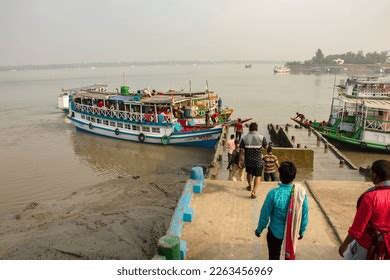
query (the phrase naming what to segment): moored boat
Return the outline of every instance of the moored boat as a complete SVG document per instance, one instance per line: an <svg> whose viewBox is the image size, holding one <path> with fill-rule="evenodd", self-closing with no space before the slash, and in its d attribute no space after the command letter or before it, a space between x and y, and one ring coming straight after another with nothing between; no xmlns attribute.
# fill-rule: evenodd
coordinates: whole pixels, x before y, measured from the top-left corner
<svg viewBox="0 0 390 280"><path fill-rule="evenodd" d="M214 147L220 137L224 123L229 119L231 112L227 109L218 111L215 100L217 96L212 92L207 90L201 93L180 93L171 91L165 94L147 90L138 91L131 94L122 94L106 92L98 92L89 90L76 92L70 96L70 107L68 117L78 129L105 136L144 143L197 146L206 147Z"/></svg>
<svg viewBox="0 0 390 280"><path fill-rule="evenodd" d="M291 71L289 67L283 66L275 66L273 70L275 74L276 73L289 73Z"/></svg>
<svg viewBox="0 0 390 280"><path fill-rule="evenodd" d="M379 151L390 152L390 81L377 78L369 77L364 78L360 77L351 77L337 87L339 88L338 96L332 99L332 103L330 117L328 122L315 122L305 123L305 125L310 125L324 136L342 143L365 150L375 150Z"/></svg>

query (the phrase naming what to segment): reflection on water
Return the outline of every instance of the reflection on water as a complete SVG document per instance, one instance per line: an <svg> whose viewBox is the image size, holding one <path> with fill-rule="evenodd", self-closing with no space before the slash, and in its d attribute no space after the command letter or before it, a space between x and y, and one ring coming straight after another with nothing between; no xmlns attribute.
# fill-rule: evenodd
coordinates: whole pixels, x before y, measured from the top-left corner
<svg viewBox="0 0 390 280"><path fill-rule="evenodd" d="M166 173L181 174L184 170L188 170L194 165L206 166L211 162L212 156L212 152L208 149L201 149L197 148L168 146L138 143L98 136L78 130L74 130L70 135L70 138L74 152L79 157L81 161L85 162L98 174L104 174L108 176L129 175L141 175Z"/></svg>

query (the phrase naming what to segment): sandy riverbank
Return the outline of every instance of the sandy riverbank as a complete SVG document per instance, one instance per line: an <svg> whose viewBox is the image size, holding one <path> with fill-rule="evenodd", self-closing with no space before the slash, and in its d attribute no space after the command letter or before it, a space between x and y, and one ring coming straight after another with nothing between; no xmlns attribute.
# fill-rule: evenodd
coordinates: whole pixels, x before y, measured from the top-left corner
<svg viewBox="0 0 390 280"><path fill-rule="evenodd" d="M0 218L0 259L149 259L154 255L158 238L165 234L178 199L181 192L187 175L177 175L166 174L143 177L133 176L116 179L83 188L81 191L75 192L51 201L34 201L15 211L7 213Z"/></svg>

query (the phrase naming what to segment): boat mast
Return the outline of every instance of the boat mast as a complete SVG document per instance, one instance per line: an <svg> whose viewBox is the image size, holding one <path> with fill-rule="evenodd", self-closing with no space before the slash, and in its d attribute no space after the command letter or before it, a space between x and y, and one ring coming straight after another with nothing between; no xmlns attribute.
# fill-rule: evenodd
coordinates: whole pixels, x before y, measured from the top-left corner
<svg viewBox="0 0 390 280"><path fill-rule="evenodd" d="M333 88L332 99L331 108L331 112L329 118L329 123L331 123L332 116L333 110L334 100L334 96L336 84L336 78L337 74L335 72L334 83Z"/></svg>

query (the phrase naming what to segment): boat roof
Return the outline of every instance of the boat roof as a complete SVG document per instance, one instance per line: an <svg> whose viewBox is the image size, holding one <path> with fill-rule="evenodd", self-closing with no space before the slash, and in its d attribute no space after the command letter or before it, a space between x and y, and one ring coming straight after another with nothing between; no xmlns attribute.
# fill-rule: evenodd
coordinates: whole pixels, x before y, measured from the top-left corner
<svg viewBox="0 0 390 280"><path fill-rule="evenodd" d="M96 88L106 88L107 86L106 84L102 84L99 83L95 84L87 86L75 88L67 89L62 90L65 91L73 91L71 92L86 90L92 90Z"/></svg>
<svg viewBox="0 0 390 280"><path fill-rule="evenodd" d="M185 101L190 100L190 98L182 96L178 96L160 95L154 95L156 96L147 97L142 99L142 103L151 104L171 104L173 100L173 103L179 103Z"/></svg>
<svg viewBox="0 0 390 280"><path fill-rule="evenodd" d="M354 82L357 84L390 84L390 80L376 80L364 81L358 80Z"/></svg>
<svg viewBox="0 0 390 280"><path fill-rule="evenodd" d="M90 91L79 91L81 92L77 92L74 94L74 98L80 98L78 97L86 98L103 99L107 99L113 96L117 95L117 93L108 92Z"/></svg>
<svg viewBox="0 0 390 280"><path fill-rule="evenodd" d="M122 101L126 102L127 101L134 101L134 95L115 95L113 96L109 96L109 100Z"/></svg>
<svg viewBox="0 0 390 280"><path fill-rule="evenodd" d="M366 99L349 98L344 96L339 96L340 100L341 100L347 103L353 103L364 104L366 107L375 109L386 110L390 110L390 100L386 99L387 100L381 99L370 99L364 98Z"/></svg>

